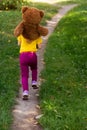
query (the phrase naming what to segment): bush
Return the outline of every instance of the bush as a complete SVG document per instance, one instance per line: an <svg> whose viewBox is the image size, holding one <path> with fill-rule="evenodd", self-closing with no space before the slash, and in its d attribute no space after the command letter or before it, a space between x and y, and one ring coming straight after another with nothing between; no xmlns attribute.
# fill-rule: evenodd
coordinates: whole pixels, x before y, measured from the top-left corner
<svg viewBox="0 0 87 130"><path fill-rule="evenodd" d="M3 10L16 9L20 7L22 5L23 1L24 0L0 0L0 9Z"/></svg>

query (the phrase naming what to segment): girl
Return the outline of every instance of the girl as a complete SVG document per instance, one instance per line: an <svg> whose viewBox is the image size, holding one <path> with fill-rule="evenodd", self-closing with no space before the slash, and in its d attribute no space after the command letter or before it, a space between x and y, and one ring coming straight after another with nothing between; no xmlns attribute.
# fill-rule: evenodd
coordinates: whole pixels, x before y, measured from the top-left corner
<svg viewBox="0 0 87 130"><path fill-rule="evenodd" d="M42 38L40 37L37 39L33 41L31 41L27 39L25 39L21 34L18 38L18 45L20 45L20 57L19 55L20 63L21 77L22 81L23 95L23 100L28 100L29 88L28 84L29 72L29 66L32 72L32 85L33 89L38 89L37 82L37 59L36 50L37 52L38 48L41 48Z"/></svg>

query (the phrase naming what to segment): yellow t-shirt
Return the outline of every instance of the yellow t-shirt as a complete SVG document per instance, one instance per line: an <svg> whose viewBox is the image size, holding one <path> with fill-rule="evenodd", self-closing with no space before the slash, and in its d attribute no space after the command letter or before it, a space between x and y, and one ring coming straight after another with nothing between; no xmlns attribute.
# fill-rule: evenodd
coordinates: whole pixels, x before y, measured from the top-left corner
<svg viewBox="0 0 87 130"><path fill-rule="evenodd" d="M21 43L20 46L20 53L25 52L36 52L37 50L37 46L36 48L37 45L42 43L42 38L40 37L37 39L33 41L28 41L30 40L26 39L21 35L17 38L19 40L17 41Z"/></svg>

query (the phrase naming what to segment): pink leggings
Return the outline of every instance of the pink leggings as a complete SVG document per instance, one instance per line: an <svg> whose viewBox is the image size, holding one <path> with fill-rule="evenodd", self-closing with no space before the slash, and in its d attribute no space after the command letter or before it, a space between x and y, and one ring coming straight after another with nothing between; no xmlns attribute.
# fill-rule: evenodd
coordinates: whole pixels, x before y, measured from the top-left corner
<svg viewBox="0 0 87 130"><path fill-rule="evenodd" d="M29 88L28 82L29 74L29 66L32 72L32 81L37 81L37 56L35 52L23 52L25 53L20 53L20 65L21 73L22 83L23 91L26 90L30 89Z"/></svg>

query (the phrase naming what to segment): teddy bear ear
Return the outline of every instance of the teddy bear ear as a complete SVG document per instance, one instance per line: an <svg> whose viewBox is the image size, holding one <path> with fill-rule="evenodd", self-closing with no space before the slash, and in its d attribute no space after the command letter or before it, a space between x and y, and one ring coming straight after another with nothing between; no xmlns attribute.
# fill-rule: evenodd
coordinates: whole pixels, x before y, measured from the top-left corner
<svg viewBox="0 0 87 130"><path fill-rule="evenodd" d="M23 13L29 8L27 6L23 6L22 9L22 13Z"/></svg>
<svg viewBox="0 0 87 130"><path fill-rule="evenodd" d="M44 12L42 11L40 11L40 16L43 17L44 16Z"/></svg>

